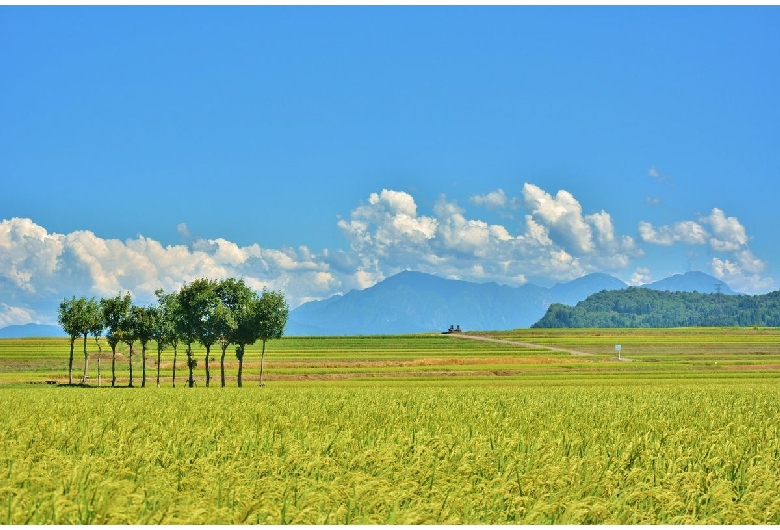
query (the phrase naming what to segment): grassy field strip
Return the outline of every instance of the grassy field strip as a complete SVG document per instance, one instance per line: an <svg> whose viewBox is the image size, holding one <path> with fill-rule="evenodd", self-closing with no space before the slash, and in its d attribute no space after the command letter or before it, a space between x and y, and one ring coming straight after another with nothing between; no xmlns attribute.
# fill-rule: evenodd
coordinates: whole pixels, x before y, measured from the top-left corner
<svg viewBox="0 0 780 530"><path fill-rule="evenodd" d="M432 372L462 377L514 377L522 374L571 372L637 374L641 376L652 371L683 372L693 370L769 372L774 374L780 370L780 333L777 329L686 328L671 330L522 330L478 333L490 340L454 340L457 334L445 335L437 334L354 337L289 337L269 342L266 364L268 380L291 379L314 380L318 378L357 378L362 371L372 378L383 377L392 378L399 374L408 380ZM0 339L0 383L63 381L67 376L68 338L48 339ZM257 344L247 350L245 372L249 382L259 374L259 349ZM122 345L117 356L117 376L120 384L126 384L128 373L127 347ZM163 385L170 384L173 364L173 351L164 350L160 366ZM226 369L228 384L234 384L238 366L232 348L227 348ZM195 373L196 381L204 381L205 351L201 345L195 345L194 356L198 363ZM91 356L89 379L91 384L97 383L97 345L91 339L87 345ZM147 384L156 378L156 346L152 343L147 354ZM101 374L104 383L110 379L110 354L104 346ZM78 340L74 354L74 372L79 373L83 366L82 345ZM179 378L186 377L185 348L180 346L177 365ZM213 348L210 366L213 376L218 377L220 349ZM140 347L133 358L136 382L140 382L141 368ZM621 358L633 359L633 363L615 363L614 345L623 344ZM586 356L571 356L570 351L591 354Z"/></svg>

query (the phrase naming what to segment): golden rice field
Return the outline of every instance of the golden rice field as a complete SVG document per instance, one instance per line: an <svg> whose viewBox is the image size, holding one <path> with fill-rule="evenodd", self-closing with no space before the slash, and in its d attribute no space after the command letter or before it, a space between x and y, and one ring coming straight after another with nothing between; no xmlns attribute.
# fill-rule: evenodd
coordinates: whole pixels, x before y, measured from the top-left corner
<svg viewBox="0 0 780 530"><path fill-rule="evenodd" d="M774 366L780 353L779 330L760 330L742 335L724 330L698 335L681 331L676 336L637 332L619 336L631 363L612 360L615 335L580 334L530 335L521 330L501 335L506 340L563 345L590 355L439 337L285 339L269 343L268 385L220 388L218 373L210 388L146 384L148 388L72 387L27 383L61 375L68 348L48 349L30 344L23 364L18 354L24 345L0 342L0 447L0 523L13 524L287 524L461 523L780 524L780 378Z"/></svg>

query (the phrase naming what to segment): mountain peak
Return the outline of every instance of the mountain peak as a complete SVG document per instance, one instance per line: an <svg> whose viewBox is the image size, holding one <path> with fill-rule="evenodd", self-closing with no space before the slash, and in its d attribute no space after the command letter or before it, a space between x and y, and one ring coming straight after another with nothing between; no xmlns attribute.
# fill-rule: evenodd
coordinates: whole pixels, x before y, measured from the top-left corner
<svg viewBox="0 0 780 530"><path fill-rule="evenodd" d="M666 291L673 291L708 293L720 292L727 295L739 294L734 291L726 284L713 276L700 271L689 271L683 274L676 274L662 280L643 285L641 287L657 290Z"/></svg>

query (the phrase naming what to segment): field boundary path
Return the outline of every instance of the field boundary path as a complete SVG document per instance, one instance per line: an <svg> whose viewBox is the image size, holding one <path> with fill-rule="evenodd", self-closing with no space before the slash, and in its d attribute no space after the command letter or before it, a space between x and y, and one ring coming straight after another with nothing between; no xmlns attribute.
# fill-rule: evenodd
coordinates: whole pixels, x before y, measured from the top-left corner
<svg viewBox="0 0 780 530"><path fill-rule="evenodd" d="M542 344L514 341L474 335L470 335L454 333L451 333L446 335L456 338L476 340L488 342L500 343L505 344L528 348L539 349L547 349L555 351L560 351L569 353L575 356L594 356L594 354L584 352L575 350ZM625 358L615 359L626 362L631 362L631 359Z"/></svg>

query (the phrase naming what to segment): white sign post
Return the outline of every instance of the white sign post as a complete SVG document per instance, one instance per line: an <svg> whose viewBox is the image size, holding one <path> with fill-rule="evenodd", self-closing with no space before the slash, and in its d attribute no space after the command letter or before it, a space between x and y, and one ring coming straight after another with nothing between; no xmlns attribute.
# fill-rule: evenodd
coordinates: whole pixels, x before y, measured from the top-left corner
<svg viewBox="0 0 780 530"><path fill-rule="evenodd" d="M618 358L619 360L620 358L621 346L622 345L618 344L616 345L615 346L615 351L617 352Z"/></svg>

